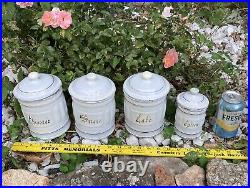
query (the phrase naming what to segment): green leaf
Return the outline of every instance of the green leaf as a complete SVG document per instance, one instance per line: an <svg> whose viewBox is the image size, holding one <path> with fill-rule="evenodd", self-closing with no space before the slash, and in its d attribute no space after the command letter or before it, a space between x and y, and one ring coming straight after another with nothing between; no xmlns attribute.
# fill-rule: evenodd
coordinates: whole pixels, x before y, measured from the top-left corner
<svg viewBox="0 0 250 188"><path fill-rule="evenodd" d="M65 164L60 164L59 170L63 173L65 173L69 172L69 169L67 165Z"/></svg>
<svg viewBox="0 0 250 188"><path fill-rule="evenodd" d="M9 91L6 87L2 87L2 105L3 103L6 99L8 95Z"/></svg>
<svg viewBox="0 0 250 188"><path fill-rule="evenodd" d="M68 171L71 172L75 170L76 166L76 161L75 160L73 161L69 161L68 166Z"/></svg>
<svg viewBox="0 0 250 188"><path fill-rule="evenodd" d="M17 75L18 82L22 81L24 78L24 73L22 69L20 68Z"/></svg>
<svg viewBox="0 0 250 188"><path fill-rule="evenodd" d="M3 18L2 16L4 22L9 21L7 20L12 20L15 15L16 12L16 8L15 3L4 3L3 6L4 4L2 11L3 9L3 16L2 14Z"/></svg>
<svg viewBox="0 0 250 188"><path fill-rule="evenodd" d="M114 57L112 62L111 63L112 68L114 68L114 70L119 63L119 61L117 57Z"/></svg>
<svg viewBox="0 0 250 188"><path fill-rule="evenodd" d="M50 3L46 3L40 2L40 5L44 11L45 10L50 11L51 7Z"/></svg>
<svg viewBox="0 0 250 188"><path fill-rule="evenodd" d="M246 139L242 139L233 144L233 147L236 149L244 149L248 147L248 141Z"/></svg>
<svg viewBox="0 0 250 188"><path fill-rule="evenodd" d="M29 28L32 30L37 30L42 27L39 25L33 25L33 26Z"/></svg>
<svg viewBox="0 0 250 188"><path fill-rule="evenodd" d="M70 154L70 161L76 161L77 159L77 154Z"/></svg>
<svg viewBox="0 0 250 188"><path fill-rule="evenodd" d="M115 77L113 78L117 81L121 81L120 82L125 80L125 77L120 73L115 73Z"/></svg>
<svg viewBox="0 0 250 188"><path fill-rule="evenodd" d="M77 154L77 158L76 163L79 164L80 164L86 161L87 160L87 156L84 154Z"/></svg>
<svg viewBox="0 0 250 188"><path fill-rule="evenodd" d="M13 157L10 157L10 160L12 164L13 164L15 168L21 169L22 167L21 162Z"/></svg>
<svg viewBox="0 0 250 188"><path fill-rule="evenodd" d="M144 44L142 41L138 40L136 40L135 44L135 48L141 48L145 45Z"/></svg>
<svg viewBox="0 0 250 188"><path fill-rule="evenodd" d="M173 136L174 131L174 127L172 126L168 126L164 128L163 135L165 139L170 138L171 138L172 134Z"/></svg>
<svg viewBox="0 0 250 188"><path fill-rule="evenodd" d="M5 159L9 154L10 149L8 147L4 146L2 146L2 159Z"/></svg>
<svg viewBox="0 0 250 188"><path fill-rule="evenodd" d="M14 101L14 108L16 113L19 117L23 117L23 115L20 104L16 98Z"/></svg>
<svg viewBox="0 0 250 188"><path fill-rule="evenodd" d="M12 91L14 88L14 86L12 82L10 82L8 77L6 76L5 75L2 79L2 87L4 87L8 89L8 91Z"/></svg>
<svg viewBox="0 0 250 188"><path fill-rule="evenodd" d="M12 140L17 140L20 135L20 134L22 131L22 129L25 123L25 120L23 119L18 119L14 121L13 124L8 127L8 131L10 134Z"/></svg>
<svg viewBox="0 0 250 188"><path fill-rule="evenodd" d="M62 159L66 161L70 159L70 154L66 153L62 153L61 155Z"/></svg>
<svg viewBox="0 0 250 188"><path fill-rule="evenodd" d="M112 137L108 139L108 145L122 145L122 139L120 138Z"/></svg>
<svg viewBox="0 0 250 188"><path fill-rule="evenodd" d="M202 156L198 159L199 165L200 166L205 169L207 165L208 161L208 158L204 157L206 156Z"/></svg>
<svg viewBox="0 0 250 188"><path fill-rule="evenodd" d="M188 153L184 156L183 160L189 165L187 166L191 166L195 164L196 164L197 159L198 161L198 156L197 152L193 151L192 151Z"/></svg>

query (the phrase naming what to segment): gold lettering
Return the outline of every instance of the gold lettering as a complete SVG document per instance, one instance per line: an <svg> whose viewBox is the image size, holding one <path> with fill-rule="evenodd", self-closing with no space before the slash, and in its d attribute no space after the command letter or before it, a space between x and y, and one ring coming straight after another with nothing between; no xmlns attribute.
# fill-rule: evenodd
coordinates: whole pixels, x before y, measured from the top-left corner
<svg viewBox="0 0 250 188"><path fill-rule="evenodd" d="M89 119L87 115L85 113L84 115L80 115L80 119L84 122L83 123L93 124L97 124L101 123L101 120L97 120Z"/></svg>
<svg viewBox="0 0 250 188"><path fill-rule="evenodd" d="M152 120L150 116L148 115L139 114L136 119L136 122L140 124L144 124L152 122Z"/></svg>

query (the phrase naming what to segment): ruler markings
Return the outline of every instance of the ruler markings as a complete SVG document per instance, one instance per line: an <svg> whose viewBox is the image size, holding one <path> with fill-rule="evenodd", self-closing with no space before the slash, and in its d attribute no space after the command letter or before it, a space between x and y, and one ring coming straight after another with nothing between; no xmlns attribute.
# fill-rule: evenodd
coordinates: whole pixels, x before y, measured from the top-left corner
<svg viewBox="0 0 250 188"><path fill-rule="evenodd" d="M189 151L194 151L201 155L203 154L208 158L236 159L247 160L248 158L247 156L241 153L241 150L224 150L214 149L204 150L196 148L171 148L159 147L137 146L132 146L120 145L122 146L114 145L95 145L73 144L60 144L54 143L56 144L44 143L27 143L17 142L12 145L12 151L33 152L45 152L68 153L76 153L95 154L99 154L122 155L138 155L145 156L180 157L184 157Z"/></svg>

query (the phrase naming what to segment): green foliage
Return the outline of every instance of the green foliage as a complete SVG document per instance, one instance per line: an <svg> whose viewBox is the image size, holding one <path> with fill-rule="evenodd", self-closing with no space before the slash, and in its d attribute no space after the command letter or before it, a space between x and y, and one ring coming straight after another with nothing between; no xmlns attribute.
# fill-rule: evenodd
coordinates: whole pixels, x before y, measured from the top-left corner
<svg viewBox="0 0 250 188"><path fill-rule="evenodd" d="M113 137L108 138L108 145L122 145L123 143L123 142L121 138L118 138L113 136Z"/></svg>
<svg viewBox="0 0 250 188"><path fill-rule="evenodd" d="M174 100L172 99L168 99L167 101L166 114L166 118L168 121L173 123L175 120L176 105Z"/></svg>
<svg viewBox="0 0 250 188"><path fill-rule="evenodd" d="M208 162L208 160L204 155L200 155L196 152L194 151L190 151L192 152L187 153L183 159L188 165L189 166L195 165L195 164L200 166L201 167L205 169Z"/></svg>
<svg viewBox="0 0 250 188"><path fill-rule="evenodd" d="M164 128L163 133L164 138L167 139L171 138L172 134L173 136L174 131L174 127L172 126L168 126Z"/></svg>
<svg viewBox="0 0 250 188"><path fill-rule="evenodd" d="M13 83L9 81L9 78L5 76L5 77L2 78L2 103L6 100L9 93L11 91L15 88L14 87Z"/></svg>
<svg viewBox="0 0 250 188"><path fill-rule="evenodd" d="M192 37L185 27L181 22L179 18L173 17L170 22L160 17L159 9L161 10L166 4L154 3L148 4L139 9L131 4L129 10L123 10L124 3L37 3L32 8L24 9L17 8L11 3L4 3L3 6L6 11L10 5L14 13L12 18L13 22L3 22L3 29L4 31L3 36L6 40L3 44L3 56L10 62L25 63L29 70L50 73L59 76L63 83L64 90L66 90L70 82L75 78L92 71L109 77L117 83L118 87L129 76L139 71L149 70L162 75L169 79L170 82L174 82L175 77L185 74L189 62L196 62L194 54L199 53L199 49L195 48L192 43ZM44 11L48 11L55 6L72 12L73 24L66 30L50 28L43 29L43 26L38 25L38 19L40 19ZM166 50L173 47L177 49L181 57L179 63L169 70L165 70L162 64L162 60ZM197 4L172 4L176 10L186 15L188 8ZM203 4L198 10L203 17L207 17L206 10L213 10L214 14L219 14L211 6ZM144 10L148 12L148 20L138 19L135 21L132 17L133 11L143 14ZM199 34L196 39L201 43L211 47L211 41L207 40L203 35ZM220 4L216 4L219 8L223 8ZM3 17L9 19L4 13ZM195 82L191 76L190 77L191 81ZM130 38L134 35L134 41ZM188 89L185 86L181 90ZM215 76L219 77L216 72ZM211 16L213 20L215 16Z"/></svg>
<svg viewBox="0 0 250 188"><path fill-rule="evenodd" d="M121 136L124 140L129 136L129 132L125 129L122 133Z"/></svg>
<svg viewBox="0 0 250 188"><path fill-rule="evenodd" d="M59 168L61 172L66 173L71 172L75 169L77 165L82 163L86 161L87 160L87 156L83 154L70 154L65 153L61 154L61 156L62 160L60 164L60 168Z"/></svg>
<svg viewBox="0 0 250 188"><path fill-rule="evenodd" d="M10 149L7 147L2 145L2 172L9 168L22 168L22 163L10 155Z"/></svg>
<svg viewBox="0 0 250 188"><path fill-rule="evenodd" d="M18 119L14 121L13 124L8 127L8 131L10 134L12 140L16 141L20 138L20 134L22 131L23 126L27 124L26 123L24 119Z"/></svg>
<svg viewBox="0 0 250 188"><path fill-rule="evenodd" d="M233 146L234 149L239 149L240 150L248 148L248 140L244 139L240 139L240 140L234 143Z"/></svg>

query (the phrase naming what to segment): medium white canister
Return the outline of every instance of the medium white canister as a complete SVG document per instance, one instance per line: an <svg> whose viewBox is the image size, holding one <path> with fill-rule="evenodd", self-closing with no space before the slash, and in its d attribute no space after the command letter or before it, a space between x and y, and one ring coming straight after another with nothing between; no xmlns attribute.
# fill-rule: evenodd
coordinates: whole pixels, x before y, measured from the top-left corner
<svg viewBox="0 0 250 188"><path fill-rule="evenodd" d="M125 80L123 87L123 91L125 96L124 102L125 124L127 130L132 134L139 137L150 137L154 136L158 134L163 130L164 124L164 120L166 108L166 98L168 93L170 89L170 85L168 81L163 77L159 75L152 73L148 71L144 71L146 72L136 74L131 76Z"/></svg>
<svg viewBox="0 0 250 188"><path fill-rule="evenodd" d="M13 93L20 103L23 114L28 125L32 136L42 139L53 139L61 135L67 131L70 126L70 124L66 102L62 90L62 84L60 79L54 75L34 72L32 72L19 83L15 86Z"/></svg>
<svg viewBox="0 0 250 188"><path fill-rule="evenodd" d="M82 137L87 139L98 140L102 139L109 136L113 131L115 127L115 101L114 97L116 89L114 84L111 80L106 77L93 73L88 73L88 74L76 79L70 84L69 88L69 92L73 99L72 104L75 121L76 129L77 133Z"/></svg>
<svg viewBox="0 0 250 188"><path fill-rule="evenodd" d="M194 139L200 136L202 131L202 127L205 121L206 111L209 104L209 101L206 96L200 94L198 89L196 88L191 88L190 91L180 93L177 97L177 104L178 106L176 111L175 120L175 132L180 136L184 138L190 139Z"/></svg>

